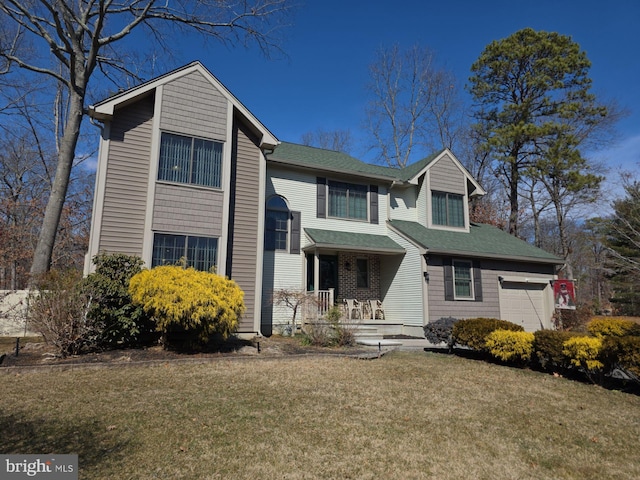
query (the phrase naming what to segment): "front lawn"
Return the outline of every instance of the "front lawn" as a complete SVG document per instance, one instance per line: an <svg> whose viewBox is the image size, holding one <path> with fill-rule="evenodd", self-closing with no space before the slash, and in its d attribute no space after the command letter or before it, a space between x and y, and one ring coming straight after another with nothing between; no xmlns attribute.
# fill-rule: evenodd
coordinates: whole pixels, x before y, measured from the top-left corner
<svg viewBox="0 0 640 480"><path fill-rule="evenodd" d="M166 364L150 367L118 367L0 374L0 453L79 453L81 479L315 479L435 478L440 479L640 479L640 397L526 370L520 370L437 353L395 352L372 361L341 357L222 358L207 364Z"/></svg>

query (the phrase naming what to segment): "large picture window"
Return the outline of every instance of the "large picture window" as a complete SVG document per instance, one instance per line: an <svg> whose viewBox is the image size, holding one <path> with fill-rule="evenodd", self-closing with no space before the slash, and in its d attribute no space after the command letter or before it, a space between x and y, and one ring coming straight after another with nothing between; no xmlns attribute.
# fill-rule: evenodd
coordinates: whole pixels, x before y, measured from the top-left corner
<svg viewBox="0 0 640 480"><path fill-rule="evenodd" d="M222 148L222 143L209 140L202 139L167 133L162 133L161 138L158 179L165 181L214 187L220 187L221 183Z"/></svg>
<svg viewBox="0 0 640 480"><path fill-rule="evenodd" d="M367 198L368 186L331 181L328 181L328 216L333 217L362 220L367 220Z"/></svg>
<svg viewBox="0 0 640 480"><path fill-rule="evenodd" d="M152 267L163 265L171 265L180 264L183 258L186 260L186 266L195 268L197 270L207 271L216 266L218 238L155 233L154 240L152 260Z"/></svg>
<svg viewBox="0 0 640 480"><path fill-rule="evenodd" d="M472 263L469 261L454 260L453 263L454 287L455 297L457 299L474 299L472 269Z"/></svg>
<svg viewBox="0 0 640 480"><path fill-rule="evenodd" d="M432 220L434 225L439 225L453 227L464 227L464 196L459 194L432 191Z"/></svg>

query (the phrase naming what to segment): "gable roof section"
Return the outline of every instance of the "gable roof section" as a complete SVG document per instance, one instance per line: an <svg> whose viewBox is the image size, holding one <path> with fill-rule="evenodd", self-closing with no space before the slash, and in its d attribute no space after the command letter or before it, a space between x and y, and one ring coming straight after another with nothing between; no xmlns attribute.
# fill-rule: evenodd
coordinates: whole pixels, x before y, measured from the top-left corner
<svg viewBox="0 0 640 480"><path fill-rule="evenodd" d="M149 81L108 98L89 107L89 115L93 118L103 121L112 117L116 108L132 102L144 95L148 94L159 86L170 82L180 77L195 71L199 72L232 103L236 111L240 113L253 128L260 138L260 147L273 148L280 143L278 139L220 82L216 77L199 62L195 61L191 63Z"/></svg>
<svg viewBox="0 0 640 480"><path fill-rule="evenodd" d="M353 251L368 251L383 254L403 254L407 251L386 235L378 235L338 231L305 228L304 231L313 244L304 248L318 248L348 250Z"/></svg>
<svg viewBox="0 0 640 480"><path fill-rule="evenodd" d="M281 164L316 170L355 175L384 180L392 182L398 178L398 170L393 168L370 164L357 159L345 153L287 142L282 142L274 151L267 156L269 161Z"/></svg>
<svg viewBox="0 0 640 480"><path fill-rule="evenodd" d="M552 264L564 264L563 260L547 252L490 225L471 223L469 233L443 230L429 229L418 223L400 220L392 220L387 223L392 229L416 245L425 249L426 253L481 258L490 258L517 261Z"/></svg>
<svg viewBox="0 0 640 480"><path fill-rule="evenodd" d="M467 180L473 187L472 195L483 195L487 194L477 181L461 163L449 149L446 148L422 160L416 162L406 167L402 170L403 174L402 181L411 184L418 184L419 177L425 173L430 168L434 165L441 159L446 156L450 158L459 170L463 173Z"/></svg>

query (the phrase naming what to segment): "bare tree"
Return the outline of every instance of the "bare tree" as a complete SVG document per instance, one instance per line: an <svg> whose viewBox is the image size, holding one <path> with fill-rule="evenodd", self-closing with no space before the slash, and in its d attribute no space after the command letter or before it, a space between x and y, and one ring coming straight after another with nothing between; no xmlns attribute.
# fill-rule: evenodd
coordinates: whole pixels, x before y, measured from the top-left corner
<svg viewBox="0 0 640 480"><path fill-rule="evenodd" d="M302 144L349 154L353 147L353 138L350 130L340 130L342 129L330 130L319 129L315 131L304 133L301 138Z"/></svg>
<svg viewBox="0 0 640 480"><path fill-rule="evenodd" d="M288 8L288 0L188 0L181 2L160 2L156 0L112 0L77 2L66 0L3 0L0 4L0 25L13 27L10 31L4 30L0 36L0 67L9 72L16 68L24 70L36 77L43 76L53 80L64 93L64 115L61 119L55 176L47 204L31 268L32 277L49 270L57 230L63 208L82 124L86 111L86 103L89 88L99 77L116 82L123 76L140 80L132 65L128 64L123 41L135 31L146 30L147 36L167 51L173 34L193 33L228 44L254 42L266 54L278 48L278 32Z"/></svg>
<svg viewBox="0 0 640 480"><path fill-rule="evenodd" d="M375 140L371 147L378 152L378 157L381 162L393 167L403 167L418 155L425 155L434 149L447 147L452 148L460 125L462 111L458 102L458 95L455 79L452 73L437 65L434 54L431 50L417 45L404 52L396 45L389 48L381 48L377 53L374 61L370 66L370 82L368 89L372 98L367 108L366 117L366 126Z"/></svg>

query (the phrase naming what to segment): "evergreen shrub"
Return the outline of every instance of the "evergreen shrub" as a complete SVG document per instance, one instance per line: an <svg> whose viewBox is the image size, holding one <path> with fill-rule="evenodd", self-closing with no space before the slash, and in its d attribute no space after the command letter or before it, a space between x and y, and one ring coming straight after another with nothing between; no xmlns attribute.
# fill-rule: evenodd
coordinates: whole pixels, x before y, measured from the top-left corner
<svg viewBox="0 0 640 480"><path fill-rule="evenodd" d="M640 336L626 336L622 337L610 336L603 339L602 352L602 358L604 359L607 369L613 369L619 367L633 374L637 377L640 377Z"/></svg>
<svg viewBox="0 0 640 480"><path fill-rule="evenodd" d="M452 333L454 324L459 320L453 317L444 317L432 322L427 323L423 328L426 339L431 343L435 344L446 343L449 348L453 348L454 342Z"/></svg>
<svg viewBox="0 0 640 480"><path fill-rule="evenodd" d="M84 280L84 291L91 297L92 301L87 316L90 321L96 337L95 341L98 347L105 348L139 346L151 343L156 340L155 329L155 324L140 305L134 305L128 290L130 278L141 271L144 263L139 257L116 253L112 254L101 253L95 256L92 260L95 266L95 272L87 276Z"/></svg>
<svg viewBox="0 0 640 480"><path fill-rule="evenodd" d="M533 346L534 354L532 360L536 361L544 370L555 371L567 369L570 365L570 361L563 352L564 348L564 342L575 336L581 336L580 333L568 331L544 330L539 330L534 333L534 339Z"/></svg>
<svg viewBox="0 0 640 480"><path fill-rule="evenodd" d="M563 353L569 360L572 365L583 368L587 371L594 371L602 369L604 365L600 358L602 347L602 340L596 337L582 336L575 336L563 342Z"/></svg>
<svg viewBox="0 0 640 480"><path fill-rule="evenodd" d="M474 318L472 319L463 319L456 322L453 327L452 334L454 342L460 345L466 346L476 351L487 352L486 339L489 334L496 330L524 331L523 327L507 321L491 318Z"/></svg>
<svg viewBox="0 0 640 480"><path fill-rule="evenodd" d="M226 338L237 330L239 320L245 309L243 292L235 282L216 274L178 266L158 266L150 270L144 270L131 278L129 288L134 303L141 305L145 312L155 319L158 330L162 332L165 344L181 343L186 335L187 342L206 344L214 335Z"/></svg>
<svg viewBox="0 0 640 480"><path fill-rule="evenodd" d="M621 318L611 317L604 317L591 320L587 325L587 330L594 336L601 338L612 336L618 337L622 337L630 335L640 336L640 325L630 320Z"/></svg>
<svg viewBox="0 0 640 480"><path fill-rule="evenodd" d="M530 332L507 330L498 329L488 334L486 338L486 346L492 356L506 362L525 363L530 359L533 350L534 334Z"/></svg>

